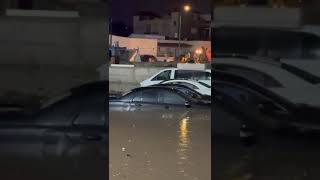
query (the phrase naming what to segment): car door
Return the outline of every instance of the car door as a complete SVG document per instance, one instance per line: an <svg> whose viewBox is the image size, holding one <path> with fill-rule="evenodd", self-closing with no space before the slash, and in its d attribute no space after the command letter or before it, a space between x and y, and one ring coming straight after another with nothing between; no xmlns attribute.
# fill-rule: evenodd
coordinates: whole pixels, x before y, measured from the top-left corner
<svg viewBox="0 0 320 180"><path fill-rule="evenodd" d="M265 96L257 91L238 85L227 83L215 83L215 90L222 92L223 95L219 94L225 98L224 101L229 103L229 106L235 109L247 118L248 122L249 122L261 128L267 128L276 129L282 127L287 126L288 122L287 109L283 106L278 103L275 100ZM268 107L268 110L263 109Z"/></svg>
<svg viewBox="0 0 320 180"><path fill-rule="evenodd" d="M109 101L109 112L125 112L123 113L129 112L131 111L131 107L133 98L136 96L136 92L131 92L123 96L119 99Z"/></svg>
<svg viewBox="0 0 320 180"><path fill-rule="evenodd" d="M107 124L108 126L106 115L106 93L89 92L93 94L82 94L74 97L72 103L75 107L63 126L55 126L46 130L43 135L45 140L43 146L43 153L48 165L47 168L50 168L50 164L54 165L56 172L53 176L57 178L72 178L74 173L81 179L90 179L92 176L100 178L107 178L105 167L107 167Z"/></svg>
<svg viewBox="0 0 320 180"><path fill-rule="evenodd" d="M21 178L26 176L20 176L15 173L19 170L22 174L28 172L28 174L35 173L36 178L37 169L41 168L42 164L42 144L43 140L42 133L45 128L34 125L32 125L32 121L28 119L22 119L17 121L13 120L10 122L0 122L0 166L1 170L0 179L8 179Z"/></svg>
<svg viewBox="0 0 320 180"><path fill-rule="evenodd" d="M71 146L67 150L67 156L72 157L73 161L73 166L76 173L81 175L84 179L92 179L92 177L99 179L107 179L107 172L106 168L108 167L108 143L106 113L106 107L103 103L91 102L86 102L86 104L82 106L78 115L73 121L70 130L66 132L69 142Z"/></svg>
<svg viewBox="0 0 320 180"><path fill-rule="evenodd" d="M162 105L162 109L166 117L169 117L175 119L179 118L178 119L186 114L191 108L187 108L186 106L186 102L187 100L182 96L174 91L168 89L164 89L160 91L159 90L160 98L159 102L160 101Z"/></svg>
<svg viewBox="0 0 320 180"><path fill-rule="evenodd" d="M160 110L163 105L159 103L159 90L151 88L149 89L143 89L138 92L136 92L136 96L133 98L132 105L132 111L134 111L137 113L141 113L156 112Z"/></svg>
<svg viewBox="0 0 320 180"><path fill-rule="evenodd" d="M7 177L3 179L10 179L21 178L34 179L49 178L45 171L50 168L53 169L57 168L62 164L53 163L51 162L56 162L59 148L64 146L62 139L64 138L63 133L57 133L54 140L55 150L51 151L53 156L46 156L48 155L46 151L52 141L45 133L55 129L55 132L63 132L66 127L67 122L73 117L73 111L77 104L69 103L73 101L67 100L63 100L53 105L42 110L36 114L11 120L13 119L2 120L0 124L0 156L1 162L6 164L5 166L1 166L2 172L0 177ZM18 170L20 173L16 173Z"/></svg>

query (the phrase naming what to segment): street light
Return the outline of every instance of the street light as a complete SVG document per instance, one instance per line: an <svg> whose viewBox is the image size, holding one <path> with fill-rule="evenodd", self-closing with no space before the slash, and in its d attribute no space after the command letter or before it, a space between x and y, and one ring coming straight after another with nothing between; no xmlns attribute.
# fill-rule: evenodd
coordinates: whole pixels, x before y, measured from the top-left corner
<svg viewBox="0 0 320 180"><path fill-rule="evenodd" d="M179 13L179 22L178 37L179 41L178 42L178 56L182 55L181 54L181 32L182 16L182 12L180 8ZM184 4L183 9L185 12L189 12L191 10L191 6L189 5L185 5Z"/></svg>
<svg viewBox="0 0 320 180"><path fill-rule="evenodd" d="M184 11L187 12L189 12L191 10L191 6L189 5L185 5L184 7Z"/></svg>

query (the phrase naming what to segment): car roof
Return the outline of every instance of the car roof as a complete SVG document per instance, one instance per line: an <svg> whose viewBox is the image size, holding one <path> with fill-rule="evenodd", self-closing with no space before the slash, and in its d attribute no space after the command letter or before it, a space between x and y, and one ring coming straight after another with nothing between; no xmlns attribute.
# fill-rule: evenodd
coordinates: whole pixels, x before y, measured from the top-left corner
<svg viewBox="0 0 320 180"><path fill-rule="evenodd" d="M169 70L182 70L195 71L204 71L211 72L211 69L202 69L204 70L196 69L190 69L192 68L188 69L174 68L167 68L160 71Z"/></svg>
<svg viewBox="0 0 320 180"><path fill-rule="evenodd" d="M139 87L132 89L132 91L134 91L146 89L166 89L173 90L175 89L166 86L156 85L151 85L153 86Z"/></svg>
<svg viewBox="0 0 320 180"><path fill-rule="evenodd" d="M158 85L153 85L151 86L156 86L171 87L180 87L185 88L191 90L195 92L198 92L189 87L185 85L181 84L156 84Z"/></svg>
<svg viewBox="0 0 320 180"><path fill-rule="evenodd" d="M183 82L192 84L196 84L199 85L200 83L198 81L194 80L178 79L174 79L170 80L167 80L160 83L173 82Z"/></svg>

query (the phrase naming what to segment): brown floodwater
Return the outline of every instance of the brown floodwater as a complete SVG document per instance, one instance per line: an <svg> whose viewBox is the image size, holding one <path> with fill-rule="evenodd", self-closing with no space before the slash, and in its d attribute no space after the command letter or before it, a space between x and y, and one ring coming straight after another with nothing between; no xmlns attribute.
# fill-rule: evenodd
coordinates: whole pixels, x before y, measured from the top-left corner
<svg viewBox="0 0 320 180"><path fill-rule="evenodd" d="M115 180L125 179L136 180L164 180L211 180L211 114L210 109L202 110L188 110L177 109L170 111L126 112L109 112L109 125L110 129L109 140L109 180Z"/></svg>

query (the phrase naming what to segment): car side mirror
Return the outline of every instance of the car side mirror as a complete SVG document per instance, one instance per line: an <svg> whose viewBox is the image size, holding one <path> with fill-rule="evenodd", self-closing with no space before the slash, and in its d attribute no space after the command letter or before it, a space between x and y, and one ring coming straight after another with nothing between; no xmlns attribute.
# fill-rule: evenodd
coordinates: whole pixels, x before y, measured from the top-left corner
<svg viewBox="0 0 320 180"><path fill-rule="evenodd" d="M188 109L191 105L187 100L185 103L185 105Z"/></svg>

